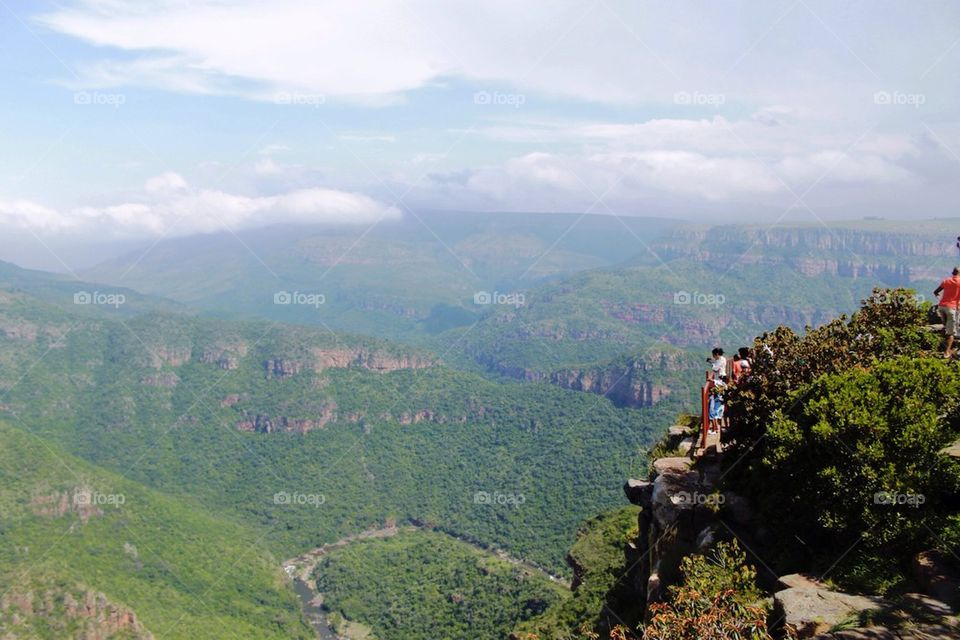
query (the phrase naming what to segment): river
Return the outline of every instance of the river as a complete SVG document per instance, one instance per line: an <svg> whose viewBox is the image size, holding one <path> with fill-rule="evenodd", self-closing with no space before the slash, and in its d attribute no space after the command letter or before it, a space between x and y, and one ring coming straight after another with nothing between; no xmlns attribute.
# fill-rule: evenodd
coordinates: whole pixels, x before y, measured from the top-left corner
<svg viewBox="0 0 960 640"><path fill-rule="evenodd" d="M332 630L327 622L325 614L321 606L314 603L314 600L317 596L315 592L311 589L308 583L299 578L295 578L293 583L294 589L300 599L304 616L317 633L320 640L336 640L340 637Z"/></svg>

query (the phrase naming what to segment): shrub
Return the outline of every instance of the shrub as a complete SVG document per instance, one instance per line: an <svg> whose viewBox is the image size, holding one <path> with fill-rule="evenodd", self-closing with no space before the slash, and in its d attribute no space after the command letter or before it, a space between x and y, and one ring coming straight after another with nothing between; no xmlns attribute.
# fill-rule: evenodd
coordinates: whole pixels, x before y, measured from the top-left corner
<svg viewBox="0 0 960 640"><path fill-rule="evenodd" d="M720 543L708 556L698 555L685 557L680 565L684 578L682 585L670 587L670 602L650 605L652 618L643 635L644 640L766 640L771 637L766 628L766 610L755 604L761 596L755 585L756 572L745 564L745 557L734 540L732 544Z"/></svg>
<svg viewBox="0 0 960 640"><path fill-rule="evenodd" d="M798 401L799 396L792 394L823 375L870 366L876 362L904 355L923 355L937 348L940 336L925 329L928 305L918 303L912 289L874 289L873 293L850 319L842 316L801 336L783 326L754 340L752 375L727 393L727 405L732 427L728 435L733 441L733 454L730 459L744 459L739 471L753 477L752 463L763 457L765 444L764 437L775 413Z"/></svg>
<svg viewBox="0 0 960 640"><path fill-rule="evenodd" d="M937 543L934 534L946 528L951 511L945 501L960 489L960 464L939 452L960 435L960 376L954 366L941 360L900 357L864 368L824 376L788 395L788 407L775 413L767 435L766 450L755 481L764 490L760 496L763 511L778 516L771 519L787 539L798 536L831 563L853 546L857 546L838 567L837 579L879 592L891 585L890 562L883 571L869 571L867 559L903 557Z"/></svg>

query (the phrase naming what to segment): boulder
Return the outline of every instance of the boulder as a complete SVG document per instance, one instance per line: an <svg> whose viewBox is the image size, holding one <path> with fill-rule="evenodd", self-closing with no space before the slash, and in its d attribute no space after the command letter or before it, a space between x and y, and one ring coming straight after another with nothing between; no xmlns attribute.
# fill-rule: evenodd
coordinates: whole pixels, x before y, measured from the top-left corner
<svg viewBox="0 0 960 640"><path fill-rule="evenodd" d="M848 622L862 612L880 608L881 603L879 599L836 592L818 588L798 588L794 587L779 591L774 596L774 617L795 630L799 638L811 638L829 631L840 623Z"/></svg>
<svg viewBox="0 0 960 640"><path fill-rule="evenodd" d="M671 457L667 458L661 458L655 461L653 465L655 471L658 475L673 474L683 474L688 472L693 464L691 459L684 457Z"/></svg>
<svg viewBox="0 0 960 640"><path fill-rule="evenodd" d="M646 508L650 506L653 489L653 482L633 479L629 479L624 485L624 491L628 500L633 504Z"/></svg>
<svg viewBox="0 0 960 640"><path fill-rule="evenodd" d="M682 514L692 512L698 505L695 498L699 495L698 488L698 475L694 472L688 472L684 474L661 474L654 480L651 498L651 504L653 515L660 531L664 531L676 525ZM697 532L690 532L692 537Z"/></svg>

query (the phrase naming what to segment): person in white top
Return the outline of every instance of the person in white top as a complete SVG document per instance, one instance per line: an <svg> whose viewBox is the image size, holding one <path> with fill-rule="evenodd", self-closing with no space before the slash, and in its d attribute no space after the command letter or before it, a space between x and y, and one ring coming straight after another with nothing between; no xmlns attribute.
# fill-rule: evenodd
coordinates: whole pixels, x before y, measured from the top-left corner
<svg viewBox="0 0 960 640"><path fill-rule="evenodd" d="M715 380L726 375L727 365L727 361L722 348L714 348L712 351L712 358L707 360L708 364L711 364L712 376Z"/></svg>

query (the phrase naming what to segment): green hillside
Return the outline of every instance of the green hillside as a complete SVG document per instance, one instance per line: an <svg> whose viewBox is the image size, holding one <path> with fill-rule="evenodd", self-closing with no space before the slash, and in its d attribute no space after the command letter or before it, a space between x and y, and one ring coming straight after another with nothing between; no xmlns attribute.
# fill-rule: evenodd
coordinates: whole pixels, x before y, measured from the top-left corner
<svg viewBox="0 0 960 640"><path fill-rule="evenodd" d="M111 472L104 471L8 424L0 422L0 515L0 590L6 604L0 618L0 633L5 637L62 638L79 623L62 609L42 610L43 593L63 591L77 595L79 584L104 594L113 604L131 609L144 629L157 637L193 639L233 637L266 638L309 638L309 631L301 622L296 600L287 588L277 561L250 531L211 515L194 500L165 496ZM31 593L38 603L33 616L15 605Z"/></svg>

